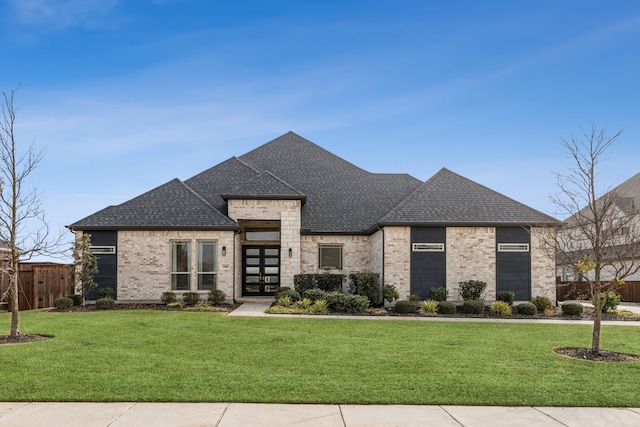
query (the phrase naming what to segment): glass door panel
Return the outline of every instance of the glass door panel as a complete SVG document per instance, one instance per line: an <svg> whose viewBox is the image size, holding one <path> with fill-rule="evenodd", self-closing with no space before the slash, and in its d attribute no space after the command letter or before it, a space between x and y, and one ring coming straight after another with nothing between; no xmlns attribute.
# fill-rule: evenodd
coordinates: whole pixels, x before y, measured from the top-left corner
<svg viewBox="0 0 640 427"><path fill-rule="evenodd" d="M274 293L280 285L280 248L275 246L243 246L243 295L274 295Z"/></svg>

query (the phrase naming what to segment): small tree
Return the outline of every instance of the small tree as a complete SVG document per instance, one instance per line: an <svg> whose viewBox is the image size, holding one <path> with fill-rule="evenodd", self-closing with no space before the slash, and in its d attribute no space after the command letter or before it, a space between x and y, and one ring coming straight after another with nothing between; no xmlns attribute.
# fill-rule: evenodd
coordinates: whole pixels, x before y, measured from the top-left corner
<svg viewBox="0 0 640 427"><path fill-rule="evenodd" d="M0 127L0 173L2 184L0 191L0 240L6 245L7 253L1 263L2 272L9 276L9 295L12 309L11 318L10 337L14 338L18 337L20 320L18 303L19 281L19 262L40 254L52 254L58 249L62 238L62 233L52 241L48 225L45 219L40 193L36 189L29 190L27 186L29 177L42 161L44 155L42 150L36 150L32 144L26 148L18 144L15 126L17 109L14 105L15 89L8 93L2 92Z"/></svg>
<svg viewBox="0 0 640 427"><path fill-rule="evenodd" d="M607 300L600 297L622 286L625 278L640 270L639 248L640 242L639 223L640 217L634 201L617 191L601 191L599 168L604 159L605 152L616 140L620 135L620 131L611 136L607 135L605 129L600 129L593 123L590 130L583 130L580 136L562 140L562 144L571 159L573 164L565 174L557 174L559 193L551 199L559 209L561 215L568 217L558 231L554 244L559 265L572 267L579 278L587 283L590 296L594 306L594 321L593 325L591 351L597 354L600 350L600 344L602 309Z"/></svg>
<svg viewBox="0 0 640 427"><path fill-rule="evenodd" d="M74 284L76 291L82 295L84 304L86 294L91 291L96 289L98 285L93 279L98 272L97 259L91 252L91 234L84 233L76 239L72 246L72 253L74 261L69 267L70 276Z"/></svg>

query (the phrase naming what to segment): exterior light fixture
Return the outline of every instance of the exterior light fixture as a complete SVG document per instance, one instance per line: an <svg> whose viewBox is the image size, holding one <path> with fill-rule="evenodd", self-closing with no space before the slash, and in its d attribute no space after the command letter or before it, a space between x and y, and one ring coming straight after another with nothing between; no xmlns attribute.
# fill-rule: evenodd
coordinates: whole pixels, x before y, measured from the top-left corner
<svg viewBox="0 0 640 427"><path fill-rule="evenodd" d="M226 246L223 246L222 249L222 256L226 256Z"/></svg>
<svg viewBox="0 0 640 427"><path fill-rule="evenodd" d="M289 248L288 253L289 253L289 257L292 257L293 250L291 249L293 248Z"/></svg>

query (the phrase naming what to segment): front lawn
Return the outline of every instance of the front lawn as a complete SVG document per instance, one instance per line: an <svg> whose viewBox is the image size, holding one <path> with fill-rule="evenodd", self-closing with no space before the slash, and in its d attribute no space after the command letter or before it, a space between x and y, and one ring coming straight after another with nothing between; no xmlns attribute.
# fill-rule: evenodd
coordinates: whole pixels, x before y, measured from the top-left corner
<svg viewBox="0 0 640 427"><path fill-rule="evenodd" d="M60 313L32 311L21 313L22 333L55 335L53 339L26 344L0 346L2 382L0 401L150 401L407 404L582 406L640 406L637 384L640 362L610 363L575 360L559 356L553 352L553 347L587 347L590 343L590 325L557 325L413 321L227 317L216 313L148 310ZM640 328L603 326L602 348L631 353L640 353ZM0 334L8 334L10 319L8 313L0 316Z"/></svg>

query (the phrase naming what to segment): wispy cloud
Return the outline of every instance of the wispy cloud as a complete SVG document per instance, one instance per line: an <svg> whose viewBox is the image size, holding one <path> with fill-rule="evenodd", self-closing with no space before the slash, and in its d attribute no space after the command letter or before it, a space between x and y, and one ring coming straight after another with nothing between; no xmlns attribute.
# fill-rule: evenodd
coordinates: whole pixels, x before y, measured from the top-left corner
<svg viewBox="0 0 640 427"><path fill-rule="evenodd" d="M24 25L43 27L50 29L64 29L74 27L95 28L107 26L104 20L109 17L118 4L120 0L67 0L63 1L57 0L9 0L8 3L15 13L18 22Z"/></svg>

